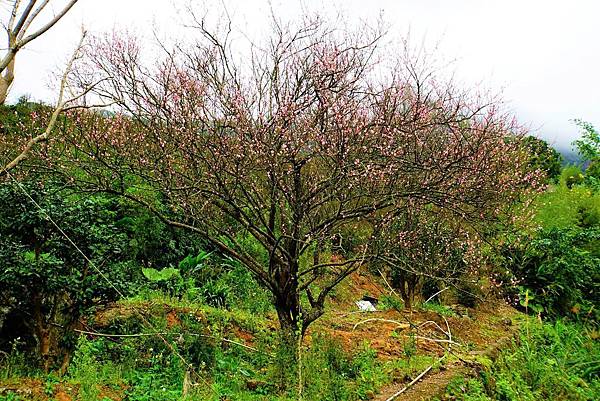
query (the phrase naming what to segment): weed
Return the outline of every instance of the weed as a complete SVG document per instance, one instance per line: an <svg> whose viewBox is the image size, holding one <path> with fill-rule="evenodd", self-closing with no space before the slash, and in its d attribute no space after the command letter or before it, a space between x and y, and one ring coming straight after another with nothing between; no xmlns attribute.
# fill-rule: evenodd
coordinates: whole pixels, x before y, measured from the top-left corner
<svg viewBox="0 0 600 401"><path fill-rule="evenodd" d="M95 356L96 352L95 344L84 336L80 336L78 341L77 346L69 372L71 379L80 385L79 395L82 401L96 401L99 395L97 369L98 364Z"/></svg>
<svg viewBox="0 0 600 401"><path fill-rule="evenodd" d="M403 348L403 352L407 359L410 361L411 358L416 355L417 348L415 334L411 332L408 338L405 342Z"/></svg>
<svg viewBox="0 0 600 401"><path fill-rule="evenodd" d="M453 379L449 384L447 390L447 394L452 400L473 401L493 401L488 396L481 381L473 378L470 379L460 376Z"/></svg>
<svg viewBox="0 0 600 401"><path fill-rule="evenodd" d="M395 310L401 312L404 310L404 305L403 301L399 297L392 295L384 295L379 299L378 308L381 310L387 311L388 310Z"/></svg>
<svg viewBox="0 0 600 401"><path fill-rule="evenodd" d="M18 338L11 343L11 348L9 352L0 352L0 378L5 379L12 377L25 375L29 372L31 372L31 367L26 354L19 349L21 345L20 339Z"/></svg>
<svg viewBox="0 0 600 401"><path fill-rule="evenodd" d="M451 317L455 317L456 313L450 308L444 305L434 302L429 302L421 305L421 308L426 311L434 312L440 315L440 316Z"/></svg>
<svg viewBox="0 0 600 401"><path fill-rule="evenodd" d="M0 401L24 401L24 399L22 397L15 393L11 391L9 391L9 392L3 395L0 395Z"/></svg>
<svg viewBox="0 0 600 401"><path fill-rule="evenodd" d="M521 334L518 342L510 349L503 352L495 363L481 373L477 379L456 379L448 387L447 394L451 399L467 401L486 401L490 400L509 401L560 400L585 401L600 398L600 345L593 339L585 334L585 328L579 325L557 321L553 323L540 323L532 319L528 321L527 326Z"/></svg>

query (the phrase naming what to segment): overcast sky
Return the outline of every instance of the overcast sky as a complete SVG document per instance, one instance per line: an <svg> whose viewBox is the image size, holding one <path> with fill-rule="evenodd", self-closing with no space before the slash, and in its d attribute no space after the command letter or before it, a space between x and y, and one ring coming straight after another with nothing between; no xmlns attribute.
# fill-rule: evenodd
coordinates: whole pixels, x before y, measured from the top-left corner
<svg viewBox="0 0 600 401"><path fill-rule="evenodd" d="M523 124L530 126L533 133L548 140L556 146L566 150L579 132L570 120L578 117L600 127L600 1L590 0L339 0L322 1L313 0L271 0L275 14L284 19L293 19L303 8L328 14L343 13L350 22L382 16L391 26L392 35L403 35L410 30L412 41L423 41L432 48L437 42L441 58L457 61L451 67L462 81L474 84L482 83L495 92L500 92ZM54 94L48 87L50 73L62 64L77 41L82 24L91 31L103 31L126 27L150 38L153 24L164 33L179 32L182 21L175 9L184 6L189 0L80 0L71 13L52 30L19 53L16 78L11 94L12 100L29 93L34 99L51 100ZM270 7L268 0L223 0L237 27L250 33L265 26ZM221 9L223 1L219 0L195 1L205 7ZM63 0L53 0L57 9Z"/></svg>

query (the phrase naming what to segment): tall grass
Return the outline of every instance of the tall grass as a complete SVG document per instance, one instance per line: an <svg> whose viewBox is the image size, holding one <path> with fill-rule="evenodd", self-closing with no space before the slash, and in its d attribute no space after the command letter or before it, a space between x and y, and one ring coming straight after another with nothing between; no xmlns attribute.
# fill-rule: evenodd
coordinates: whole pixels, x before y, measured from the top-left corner
<svg viewBox="0 0 600 401"><path fill-rule="evenodd" d="M600 399L600 344L595 337L596 333L593 329L559 320L552 323L541 323L531 320L526 325L512 348L504 351L489 371L483 371L477 379L458 378L448 388L448 396L452 399L466 401L527 401L550 400L588 401Z"/></svg>

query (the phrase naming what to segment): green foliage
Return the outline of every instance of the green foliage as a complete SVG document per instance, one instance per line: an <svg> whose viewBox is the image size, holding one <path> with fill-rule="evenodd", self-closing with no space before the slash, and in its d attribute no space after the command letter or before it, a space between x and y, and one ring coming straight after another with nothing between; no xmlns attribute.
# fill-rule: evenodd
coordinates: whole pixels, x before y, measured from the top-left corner
<svg viewBox="0 0 600 401"><path fill-rule="evenodd" d="M308 400L325 400L329 401L356 400L363 400L370 399L382 385L389 381L389 377L376 357L376 353L366 342L352 355L344 351L339 341L326 336L316 336L313 341L310 351L305 355L304 398Z"/></svg>
<svg viewBox="0 0 600 401"><path fill-rule="evenodd" d="M564 185L570 189L575 186L580 185L584 183L584 176L582 171L580 167L573 165L569 165L564 167L560 175L560 180L559 178L560 183Z"/></svg>
<svg viewBox="0 0 600 401"><path fill-rule="evenodd" d="M202 268L209 259L212 253L202 250L195 256L189 255L179 262L178 267L185 275L190 275L195 273Z"/></svg>
<svg viewBox="0 0 600 401"><path fill-rule="evenodd" d="M46 217L46 212L63 227L73 241L91 258L95 265L102 266L105 271L111 270L113 283L122 291L126 291L129 284L131 271L124 256L127 249L127 238L115 228L112 222L115 218L115 212L109 200L101 198L75 199L60 193L57 186L51 183L25 183L25 190L36 198L43 210L38 210L15 184L5 184L0 187L0 203L12 206L0 209L0 225L2 248L0 260L4 267L0 273L0 285L7 291L15 291L20 294L45 294L51 292L59 293L68 289L75 308L87 305L93 299L114 299L115 292L73 247Z"/></svg>
<svg viewBox="0 0 600 401"><path fill-rule="evenodd" d="M440 316L451 317L456 316L456 313L450 308L449 307L439 303L437 302L431 301L421 305L422 309L426 311L429 311L434 312L440 315Z"/></svg>
<svg viewBox="0 0 600 401"><path fill-rule="evenodd" d="M312 347L309 354L304 357L304 368L306 373L304 377L305 397L309 399L329 401L333 401L350 400L353 394L352 390L348 385L351 380L356 378L356 372L353 368L352 360L350 356L346 354L339 342L325 336L318 336L313 339Z"/></svg>
<svg viewBox="0 0 600 401"><path fill-rule="evenodd" d="M196 254L190 254L181 259L177 264L177 268L169 267L160 270L151 268L142 268L143 274L151 282L150 289L155 290L161 290L170 296L192 301L201 300L209 305L220 308L235 308L260 313L272 310L271 298L267 291L258 284L250 272L238 261L202 249Z"/></svg>
<svg viewBox="0 0 600 401"><path fill-rule="evenodd" d="M208 304L216 307L235 308L246 310L256 313L263 313L272 310L271 296L264 288L260 286L249 271L239 262L229 258L214 257L205 263L198 266L192 276L195 278L197 294Z"/></svg>
<svg viewBox="0 0 600 401"><path fill-rule="evenodd" d="M97 368L98 362L95 356L97 350L94 343L87 340L85 336L80 336L78 341L77 346L69 372L70 377L74 382L79 384L79 395L82 401L96 401L99 394Z"/></svg>
<svg viewBox="0 0 600 401"><path fill-rule="evenodd" d="M48 114L52 111L50 107L39 103L31 102L25 97L21 97L15 105L0 105L0 120L3 124L0 124L0 144L4 138L8 139L17 137L26 138L43 127L44 121L36 117Z"/></svg>
<svg viewBox="0 0 600 401"><path fill-rule="evenodd" d="M176 268L169 267L159 270L152 268L142 268L142 272L145 278L151 282L153 288L157 288L162 290L173 296L181 296L185 295L186 287L185 289L184 280L181 275L180 270Z"/></svg>
<svg viewBox="0 0 600 401"><path fill-rule="evenodd" d="M560 175L561 171L562 156L544 140L531 136L527 136L523 140L526 147L530 154L529 164L530 170L540 170L544 172L549 180L554 181Z"/></svg>
<svg viewBox="0 0 600 401"><path fill-rule="evenodd" d="M491 401L494 400L487 395L482 381L474 378L467 378L460 376L451 380L446 390L447 397L453 400L470 401Z"/></svg>
<svg viewBox="0 0 600 401"><path fill-rule="evenodd" d="M600 178L600 159L595 159L594 161L590 162L585 171L586 182L595 188L598 188L598 181Z"/></svg>
<svg viewBox="0 0 600 401"><path fill-rule="evenodd" d="M586 163L587 167L585 171L585 181L588 186L596 191L600 190L600 133L595 129L593 125L581 120L575 120L575 122L580 128L582 135L581 139L574 141L573 144L579 154Z"/></svg>
<svg viewBox="0 0 600 401"><path fill-rule="evenodd" d="M589 161L594 161L600 158L600 135L593 125L580 119L576 119L575 122L580 129L582 134L581 138L573 142L573 144L581 157Z"/></svg>
<svg viewBox="0 0 600 401"><path fill-rule="evenodd" d="M0 208L0 291L4 296L1 300L11 313L12 336L23 336L30 344L35 333L34 326L46 330L60 339L59 347L70 347L70 337L62 327L69 327L81 316L92 308L118 299L119 294L129 293L139 281L134 263L128 256L128 237L113 224L118 215L118 205L111 200L100 196L83 198L64 192L61 183L29 180L19 185L8 183L0 185L0 204L11 206ZM44 359L45 367L60 355L58 349L51 349L49 353L38 355ZM71 240L65 237L46 216L49 215L59 224ZM22 188L31 195L40 206L40 211L23 192ZM70 240L88 257L90 262L72 245ZM36 325L25 324L33 318ZM110 275L110 284L104 279ZM29 331L23 331L22 327L29 327ZM38 343L44 340L36 337ZM5 324L4 331L9 329Z"/></svg>
<svg viewBox="0 0 600 401"><path fill-rule="evenodd" d="M21 349L20 339L15 339L10 343L10 347L5 353L4 351L0 352L0 378L5 380L17 376L23 376L32 371L35 371L35 366L31 366L28 356Z"/></svg>
<svg viewBox="0 0 600 401"><path fill-rule="evenodd" d="M600 194L594 192L584 186L575 186L570 189L566 185L551 186L547 191L536 198L532 205L535 215L534 219L537 225L545 229L557 228L560 229L578 227L590 227L598 225L600 218Z"/></svg>
<svg viewBox="0 0 600 401"><path fill-rule="evenodd" d="M553 323L528 322L520 333L519 341L510 348L503 351L490 369L481 371L479 377L469 379L461 377L454 379L448 386L445 399L468 401L517 401L562 400L582 401L595 400L600 397L600 344L589 335L589 330L582 325L569 324L559 320Z"/></svg>
<svg viewBox="0 0 600 401"><path fill-rule="evenodd" d="M149 350L151 351L146 360L146 364L145 368L132 371L129 376L129 382L133 384L126 392L126 399L133 401L171 401L181 399L183 379L185 373L180 360L173 353L168 350L163 350L159 352L152 352L155 350Z"/></svg>
<svg viewBox="0 0 600 401"><path fill-rule="evenodd" d="M389 381L389 377L381 366L380 362L377 361L377 354L375 350L371 348L369 344L365 342L358 350L353 359L353 364L357 372L356 389L356 393L359 399L363 400L371 398L376 393L378 389Z"/></svg>
<svg viewBox="0 0 600 401"><path fill-rule="evenodd" d="M581 400L596 399L600 389L598 378L600 371L600 346L590 338L584 335L585 329L580 326L568 325L560 321L550 324L533 324L521 332L520 345L514 352L503 353L495 366L496 390L499 399L516 400L560 399L565 400Z"/></svg>
<svg viewBox="0 0 600 401"><path fill-rule="evenodd" d="M523 303L525 291L527 291L528 302L533 310L540 309L551 315L562 315L574 313L583 315L593 312L600 301L599 293L600 287L600 259L597 251L600 240L600 230L556 229L539 231L535 238L521 241L513 247L506 247L508 266L521 286L521 299Z"/></svg>
<svg viewBox="0 0 600 401"><path fill-rule="evenodd" d="M403 346L403 352L406 357L409 361L410 363L411 358L415 356L417 351L417 347L416 340L414 333L411 332L408 338L405 342Z"/></svg>
<svg viewBox="0 0 600 401"><path fill-rule="evenodd" d="M16 393L12 391L8 391L5 395L0 395L0 401L24 401L26 400Z"/></svg>
<svg viewBox="0 0 600 401"><path fill-rule="evenodd" d="M113 387L117 389L126 388L125 394L128 400L143 401L168 401L180 399L184 372L180 359L157 337L146 337L135 339L129 339L120 343L101 338L94 340L89 340L85 336L81 336L78 341L74 357L69 369L69 381L79 387L79 399L83 401L97 401L102 387Z"/></svg>
<svg viewBox="0 0 600 401"><path fill-rule="evenodd" d="M380 310L385 310L383 311L391 310L395 310L401 312L404 310L404 303L400 297L393 295L383 294L379 299L377 306Z"/></svg>
<svg viewBox="0 0 600 401"><path fill-rule="evenodd" d="M146 268L154 268L175 267L188 255L194 253L203 242L195 236L175 230L168 226L144 209L131 204L119 202L119 211L114 225L127 234L129 239L128 248L128 253L130 257ZM155 200L157 207L161 208L159 200Z"/></svg>
<svg viewBox="0 0 600 401"><path fill-rule="evenodd" d="M181 278L180 271L175 268L166 268L159 270L152 268L142 268L142 272L147 279L153 282L157 282L168 281L173 279L177 279Z"/></svg>

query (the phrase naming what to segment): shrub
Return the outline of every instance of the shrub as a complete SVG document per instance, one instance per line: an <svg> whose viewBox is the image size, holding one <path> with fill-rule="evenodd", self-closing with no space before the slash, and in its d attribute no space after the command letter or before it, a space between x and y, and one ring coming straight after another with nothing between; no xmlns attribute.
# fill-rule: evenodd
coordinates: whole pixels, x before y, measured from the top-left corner
<svg viewBox="0 0 600 401"><path fill-rule="evenodd" d="M119 207L110 199L103 197L82 198L62 192L60 183L30 180L18 185L8 183L0 185L0 204L12 206L0 208L0 291L3 295L2 300L10 310L16 310L27 331L23 333L3 333L9 336L22 336L29 339L34 338L43 367L48 369L59 360L65 349L71 348L69 328L84 314L96 306L116 300L120 295L129 291L137 282L135 265L128 257L128 237L113 224ZM66 239L46 216L50 215L68 235L70 239ZM35 199L39 208L23 193L23 189ZM85 259L71 243L72 239L86 256ZM110 274L110 284L104 279Z"/></svg>
<svg viewBox="0 0 600 401"><path fill-rule="evenodd" d="M520 346L513 350L503 353L494 367L493 373L496 379L496 395L498 400L582 400L598 399L600 393L600 383L597 378L600 371L600 345L584 334L585 330L582 326L565 324L562 320L552 323L527 325L520 335Z"/></svg>
<svg viewBox="0 0 600 401"><path fill-rule="evenodd" d="M600 239L600 230L579 230L575 229L567 230L551 229L538 232L536 236L528 241L522 241L511 250L509 246L505 250L509 268L521 284L521 302L524 307L524 295L527 291L527 305L530 309L552 315L563 315L583 312L591 312L600 301L599 293L600 287L600 260L595 250Z"/></svg>
<svg viewBox="0 0 600 401"><path fill-rule="evenodd" d="M263 313L272 309L271 295L264 289L260 286L249 271L239 262L229 258L215 256L211 261L200 266L192 277L196 278L196 282L198 295L202 297L205 302L215 307L236 308L256 313Z"/></svg>
<svg viewBox="0 0 600 401"><path fill-rule="evenodd" d="M560 182L564 185L569 189L573 187L584 183L584 176L582 170L577 166L573 165L569 165L564 167L561 173L560 178Z"/></svg>

